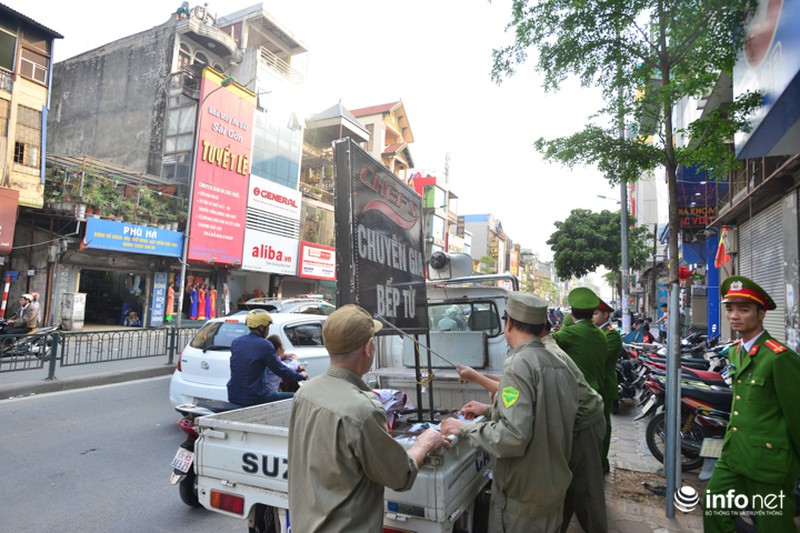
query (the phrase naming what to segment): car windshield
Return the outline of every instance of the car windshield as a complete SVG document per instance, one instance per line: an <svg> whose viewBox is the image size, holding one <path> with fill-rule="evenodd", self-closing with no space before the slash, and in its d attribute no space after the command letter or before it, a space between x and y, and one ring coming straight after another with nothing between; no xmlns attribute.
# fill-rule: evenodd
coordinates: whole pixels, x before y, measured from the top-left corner
<svg viewBox="0 0 800 533"><path fill-rule="evenodd" d="M244 323L219 321L220 322L208 322L200 329L192 340L190 346L197 349L205 350L213 346L216 349L229 349L233 340L249 333L249 329Z"/></svg>

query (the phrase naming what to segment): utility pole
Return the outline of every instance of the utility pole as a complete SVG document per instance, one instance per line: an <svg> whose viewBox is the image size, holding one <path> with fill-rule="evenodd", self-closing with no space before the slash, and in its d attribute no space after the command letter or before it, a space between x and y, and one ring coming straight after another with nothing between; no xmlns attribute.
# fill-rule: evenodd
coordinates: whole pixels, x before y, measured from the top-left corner
<svg viewBox="0 0 800 533"><path fill-rule="evenodd" d="M628 209L627 182L621 179L620 182L620 208L621 242L621 278L622 318L622 334L624 335L631 331L631 319L629 307L630 293L629 281L628 234ZM619 104L618 116L619 136L621 142L625 142L626 136L622 90L621 87L618 92Z"/></svg>

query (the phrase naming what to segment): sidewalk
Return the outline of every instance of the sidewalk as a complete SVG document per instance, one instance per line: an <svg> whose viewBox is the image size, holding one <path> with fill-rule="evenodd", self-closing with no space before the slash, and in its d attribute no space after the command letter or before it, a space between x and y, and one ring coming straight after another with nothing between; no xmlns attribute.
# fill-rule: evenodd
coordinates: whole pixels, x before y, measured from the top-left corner
<svg viewBox="0 0 800 533"><path fill-rule="evenodd" d="M175 369L175 364L167 364L166 356L125 360L64 367L57 366L54 380L49 381L45 379L47 375L47 366L43 368L0 373L0 401L10 398L123 382L171 374Z"/></svg>
<svg viewBox="0 0 800 533"><path fill-rule="evenodd" d="M667 481L656 472L663 466L654 459L647 448L645 437L646 421L633 421L639 410L631 399L621 402L619 415L612 415L612 435L610 457L611 473L606 476L606 494L609 528L610 533L685 532L702 532L702 517L699 508L688 514L675 510L675 519L666 519L665 514L665 498L657 495L646 489L642 483L646 482L653 486L664 485ZM0 401L8 398L108 384L172 374L176 366L166 364L166 358L156 357L147 359L127 360L70 367L58 367L56 372L57 380L45 382L46 371L42 369L0 373ZM697 471L683 474L682 484L689 484L700 490L705 484L698 479ZM580 533L582 529L574 518L569 529L569 533Z"/></svg>
<svg viewBox="0 0 800 533"><path fill-rule="evenodd" d="M645 488L642 483L646 482L653 486L665 485L667 480L657 473L663 466L652 457L647 447L645 439L647 420L633 421L640 412L633 400L620 401L620 413L612 416L612 436L610 448L611 473L606 476L606 495L609 529L613 533L678 532L703 532L702 515L699 508L687 514L675 510L675 519L668 519L665 515L665 498L657 495ZM699 470L682 474L682 484L688 484L699 489L706 485L697 476ZM567 532L576 533L583 531L574 518Z"/></svg>

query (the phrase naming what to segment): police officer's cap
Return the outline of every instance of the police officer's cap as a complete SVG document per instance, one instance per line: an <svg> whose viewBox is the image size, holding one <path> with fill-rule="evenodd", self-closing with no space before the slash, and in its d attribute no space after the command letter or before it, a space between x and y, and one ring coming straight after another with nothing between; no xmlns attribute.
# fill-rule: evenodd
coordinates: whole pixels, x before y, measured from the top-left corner
<svg viewBox="0 0 800 533"><path fill-rule="evenodd" d="M723 281L720 287L720 293L723 299L720 303L756 303L766 310L774 310L776 305L768 293L755 282L743 276L732 276Z"/></svg>
<svg viewBox="0 0 800 533"><path fill-rule="evenodd" d="M600 299L598 304L597 309L601 311L606 312L612 313L614 311L612 307L606 303L601 299Z"/></svg>
<svg viewBox="0 0 800 533"><path fill-rule="evenodd" d="M547 311L548 301L533 294L522 292L512 292L509 296L506 308L506 314L515 320L522 323L534 325L544 324L547 319Z"/></svg>
<svg viewBox="0 0 800 533"><path fill-rule="evenodd" d="M600 299L591 289L584 287L578 287L571 291L568 296L568 301L573 311L590 311L596 309L600 303Z"/></svg>

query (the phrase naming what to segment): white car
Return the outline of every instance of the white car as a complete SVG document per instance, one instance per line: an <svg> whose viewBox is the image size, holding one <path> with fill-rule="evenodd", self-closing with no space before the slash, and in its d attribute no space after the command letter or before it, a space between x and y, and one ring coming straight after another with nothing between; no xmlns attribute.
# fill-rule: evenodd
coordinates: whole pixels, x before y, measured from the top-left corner
<svg viewBox="0 0 800 533"><path fill-rule="evenodd" d="M230 377L230 346L233 340L249 333L245 321L246 313L210 320L202 326L181 353L170 384L170 402L174 406L208 400L228 401L227 384ZM269 335L277 334L281 337L286 353L294 353L311 378L323 374L328 367L329 357L322 340L322 325L327 316L292 313L270 313L274 320L269 329Z"/></svg>

